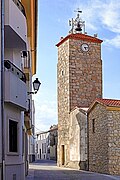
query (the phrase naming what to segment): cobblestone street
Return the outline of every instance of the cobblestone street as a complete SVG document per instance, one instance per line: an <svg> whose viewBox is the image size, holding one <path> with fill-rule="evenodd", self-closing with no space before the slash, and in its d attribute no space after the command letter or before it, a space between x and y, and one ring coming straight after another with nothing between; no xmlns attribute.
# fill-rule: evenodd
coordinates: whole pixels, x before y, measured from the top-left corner
<svg viewBox="0 0 120 180"><path fill-rule="evenodd" d="M26 180L120 180L120 176L112 176L106 175L95 173L90 172L86 171L81 171L68 168L63 168L57 167L55 162L54 161L42 160L41 161L37 161L34 163L30 164L30 167L28 177L27 175Z"/></svg>

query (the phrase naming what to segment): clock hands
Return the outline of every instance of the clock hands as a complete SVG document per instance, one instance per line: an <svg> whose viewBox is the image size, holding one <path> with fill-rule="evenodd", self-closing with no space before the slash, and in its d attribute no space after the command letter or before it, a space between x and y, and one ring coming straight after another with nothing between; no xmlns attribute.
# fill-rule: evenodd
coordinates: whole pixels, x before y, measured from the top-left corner
<svg viewBox="0 0 120 180"><path fill-rule="evenodd" d="M85 50L89 49L87 48L89 47L84 47Z"/></svg>
<svg viewBox="0 0 120 180"><path fill-rule="evenodd" d="M89 48L88 44L85 43L81 45L82 50L86 52L90 49Z"/></svg>

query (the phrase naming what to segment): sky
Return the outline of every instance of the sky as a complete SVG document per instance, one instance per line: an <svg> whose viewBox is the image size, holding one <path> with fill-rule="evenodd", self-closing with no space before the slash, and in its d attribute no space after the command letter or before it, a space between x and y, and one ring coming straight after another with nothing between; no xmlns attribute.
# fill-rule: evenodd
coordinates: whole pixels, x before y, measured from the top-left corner
<svg viewBox="0 0 120 180"><path fill-rule="evenodd" d="M103 98L120 99L120 0L38 0L38 33L37 56L37 72L33 79L34 80L37 76L41 82L41 86L37 94L33 95L33 98L35 102L35 128L36 132L41 131L45 131L49 129L52 124L57 124L57 49L56 45L59 41L61 37L67 36L70 29L68 22L71 18L75 18L76 14L75 10L78 8L82 11L81 18L85 21L85 25L87 34L92 36L97 33L99 39L103 40L102 47L102 56L101 56L103 64Z"/></svg>

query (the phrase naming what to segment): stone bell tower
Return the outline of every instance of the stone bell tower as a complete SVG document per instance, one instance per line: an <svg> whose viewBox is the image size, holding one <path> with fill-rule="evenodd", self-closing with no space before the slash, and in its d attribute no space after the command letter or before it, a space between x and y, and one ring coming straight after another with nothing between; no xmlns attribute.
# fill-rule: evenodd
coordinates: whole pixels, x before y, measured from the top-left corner
<svg viewBox="0 0 120 180"><path fill-rule="evenodd" d="M89 107L96 97L102 97L102 69L101 50L101 46L102 40L98 39L96 35L90 36L85 33L85 23L80 17L81 10L80 12L79 10L76 19L71 19L70 24L72 27L68 35L60 40L60 42L56 45L58 48L58 63L57 68L58 102L58 165L61 166L61 165L68 166L70 159L70 155L69 151L70 147L69 142L69 118L70 113L76 106L84 108L85 107Z"/></svg>

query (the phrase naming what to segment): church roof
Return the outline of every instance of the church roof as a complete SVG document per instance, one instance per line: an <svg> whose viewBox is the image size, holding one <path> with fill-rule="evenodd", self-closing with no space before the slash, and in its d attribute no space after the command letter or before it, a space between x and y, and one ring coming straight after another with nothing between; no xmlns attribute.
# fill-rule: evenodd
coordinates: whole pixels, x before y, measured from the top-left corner
<svg viewBox="0 0 120 180"><path fill-rule="evenodd" d="M88 110L89 113L91 110L95 105L97 103L101 104L107 107L116 107L120 108L120 100L114 99L106 99L100 98L96 98L95 100L90 106ZM111 110L112 110L112 109L111 108Z"/></svg>
<svg viewBox="0 0 120 180"><path fill-rule="evenodd" d="M61 41L57 44L55 45L58 47L67 40L70 39L80 40L92 42L98 43L102 43L103 41L95 37L90 36L85 34L79 33L75 33L77 34L70 34L65 37L66 38L61 38Z"/></svg>
<svg viewBox="0 0 120 180"><path fill-rule="evenodd" d="M97 98L96 101L103 104L107 106L115 106L120 107L120 100L112 99L103 99Z"/></svg>

